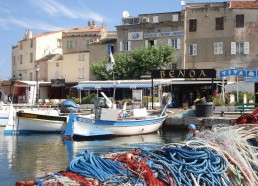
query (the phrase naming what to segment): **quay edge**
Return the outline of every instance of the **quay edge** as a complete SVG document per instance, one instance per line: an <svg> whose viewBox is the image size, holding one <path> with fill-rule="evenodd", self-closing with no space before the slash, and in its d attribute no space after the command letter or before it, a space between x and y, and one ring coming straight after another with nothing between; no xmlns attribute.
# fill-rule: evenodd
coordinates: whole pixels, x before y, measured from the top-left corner
<svg viewBox="0 0 258 186"><path fill-rule="evenodd" d="M177 109L167 109L168 116L165 121L163 125L164 128L171 129L187 129L188 124L194 123L199 129L204 128L209 128L213 126L214 125L220 124L226 126L228 126L232 124L232 120L237 118L242 115L238 112L226 112L225 111L224 116L219 115L222 113L218 112L214 112L213 116L211 117L203 117L189 116L185 116L186 111L187 112L194 112L195 109L191 109L185 110L181 108Z"/></svg>

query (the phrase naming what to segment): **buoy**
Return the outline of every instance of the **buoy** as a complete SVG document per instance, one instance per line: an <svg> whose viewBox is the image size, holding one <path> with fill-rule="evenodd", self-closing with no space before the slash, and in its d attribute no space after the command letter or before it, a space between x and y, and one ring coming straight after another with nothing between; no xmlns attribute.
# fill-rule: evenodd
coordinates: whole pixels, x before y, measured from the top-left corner
<svg viewBox="0 0 258 186"><path fill-rule="evenodd" d="M131 161L132 160L134 155L130 152L127 152L126 155L126 159L127 161Z"/></svg>
<svg viewBox="0 0 258 186"><path fill-rule="evenodd" d="M240 122L241 124L245 124L247 122L246 118L242 118Z"/></svg>
<svg viewBox="0 0 258 186"><path fill-rule="evenodd" d="M15 185L18 186L25 186L25 181L21 180L18 181L17 180Z"/></svg>
<svg viewBox="0 0 258 186"><path fill-rule="evenodd" d="M25 184L25 186L34 186L35 184L34 180L29 180L31 181L26 181Z"/></svg>
<svg viewBox="0 0 258 186"><path fill-rule="evenodd" d="M99 184L99 180L98 179L94 179L92 182L92 183L94 186L98 186Z"/></svg>
<svg viewBox="0 0 258 186"><path fill-rule="evenodd" d="M194 135L195 137L199 135L200 131L199 130L195 130L193 133L193 137Z"/></svg>

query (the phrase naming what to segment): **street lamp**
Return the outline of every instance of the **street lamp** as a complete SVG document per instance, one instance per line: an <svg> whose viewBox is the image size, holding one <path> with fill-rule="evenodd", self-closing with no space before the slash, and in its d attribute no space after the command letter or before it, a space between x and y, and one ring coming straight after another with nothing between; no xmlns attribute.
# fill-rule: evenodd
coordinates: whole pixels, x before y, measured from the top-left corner
<svg viewBox="0 0 258 186"><path fill-rule="evenodd" d="M39 95L39 85L38 80L39 82L39 77L40 65L38 64L35 66L36 70L36 105L38 105Z"/></svg>

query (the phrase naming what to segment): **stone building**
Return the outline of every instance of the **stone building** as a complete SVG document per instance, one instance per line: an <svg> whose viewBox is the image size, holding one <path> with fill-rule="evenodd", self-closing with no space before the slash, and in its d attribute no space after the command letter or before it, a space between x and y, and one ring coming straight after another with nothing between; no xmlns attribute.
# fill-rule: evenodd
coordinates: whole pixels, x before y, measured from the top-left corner
<svg viewBox="0 0 258 186"><path fill-rule="evenodd" d="M172 47L176 49L176 57L175 61L171 61L169 69L176 68L184 68L182 56L183 56L184 42L184 15L181 11L179 12L154 13L152 14L141 14L138 16L129 16L128 12L124 11L122 19L122 25L116 26L117 32L117 46L118 52L124 52L128 51L133 50L140 47L155 46L161 44L168 44Z"/></svg>
<svg viewBox="0 0 258 186"><path fill-rule="evenodd" d="M213 68L219 70L230 69L228 68L247 69L251 62L257 58L258 44L257 46L258 38L258 19L257 21L258 13L257 9L258 7L258 1L233 1L229 2L199 3L188 3L185 7L185 48L183 57L185 66L186 69L209 68ZM227 77L233 81L235 77Z"/></svg>
<svg viewBox="0 0 258 186"><path fill-rule="evenodd" d="M62 31L56 31L43 33L32 35L32 32L30 30L26 30L25 36L22 40L18 41L17 45L12 47L12 78L14 79L25 80L29 81L36 80L36 71L35 67L38 60L50 54L62 54L61 39L62 41ZM44 81L47 81L47 77L44 73L44 71L40 71L39 78Z"/></svg>

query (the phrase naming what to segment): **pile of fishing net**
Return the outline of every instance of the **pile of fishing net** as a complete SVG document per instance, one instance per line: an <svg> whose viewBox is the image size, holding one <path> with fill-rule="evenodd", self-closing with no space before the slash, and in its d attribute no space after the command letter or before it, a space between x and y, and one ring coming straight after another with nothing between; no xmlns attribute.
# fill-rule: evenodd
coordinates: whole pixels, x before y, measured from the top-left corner
<svg viewBox="0 0 258 186"><path fill-rule="evenodd" d="M258 138L258 127L235 127L215 127L211 130L201 130L199 136L187 141L180 143L173 143L165 145L161 149L149 151L142 149L136 149L132 151L113 153L107 154L103 156L97 156L90 152L86 151L81 153L69 163L67 170L42 177L34 180L37 185L49 185L53 183L57 183L57 185L112 185L163 186L165 185L178 186L186 185L185 186L199 185L212 186L219 185L228 186L243 185L247 186L258 185L258 168L257 147L252 144L250 140ZM252 143L256 143L255 139Z"/></svg>

